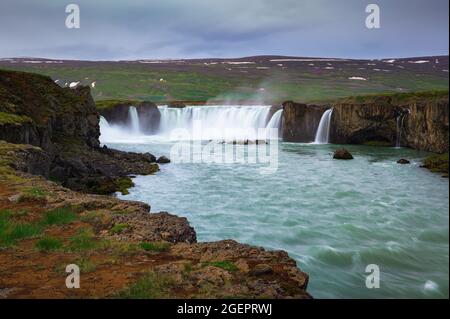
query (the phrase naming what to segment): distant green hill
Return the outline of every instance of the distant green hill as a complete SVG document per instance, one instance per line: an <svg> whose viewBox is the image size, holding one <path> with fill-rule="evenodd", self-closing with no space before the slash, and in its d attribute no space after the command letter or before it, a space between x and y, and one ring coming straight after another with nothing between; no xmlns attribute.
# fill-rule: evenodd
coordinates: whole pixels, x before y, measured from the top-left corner
<svg viewBox="0 0 450 319"><path fill-rule="evenodd" d="M45 60L41 59L0 59L0 68L28 71L50 76L62 86L75 82L92 87L92 94L95 100L147 100L158 102L178 100L189 101L224 100L234 102L245 100L262 101L266 103L277 103L287 100L313 102L345 97L381 93L395 93L437 90L448 90L448 56L415 58L392 60L361 60L325 59L268 56L259 56L236 59L207 59L167 61L148 60L109 62Z"/></svg>

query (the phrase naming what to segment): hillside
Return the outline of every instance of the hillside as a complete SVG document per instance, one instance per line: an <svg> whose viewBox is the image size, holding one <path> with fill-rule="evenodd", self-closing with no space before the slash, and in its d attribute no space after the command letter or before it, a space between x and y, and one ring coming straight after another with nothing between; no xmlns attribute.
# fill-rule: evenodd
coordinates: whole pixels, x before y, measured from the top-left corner
<svg viewBox="0 0 450 319"><path fill-rule="evenodd" d="M109 99L132 100L148 100L161 103L174 100L193 101L215 100L234 102L242 100L262 101L268 103L280 103L288 99L306 102L314 102L358 95L378 93L399 93L404 92L448 89L448 56L377 60L360 60L321 58L308 58L273 56L258 56L235 59L150 60L124 61L78 61L23 58L0 59L0 68L34 72L50 76L61 86L80 85L91 85L93 98L97 101Z"/></svg>

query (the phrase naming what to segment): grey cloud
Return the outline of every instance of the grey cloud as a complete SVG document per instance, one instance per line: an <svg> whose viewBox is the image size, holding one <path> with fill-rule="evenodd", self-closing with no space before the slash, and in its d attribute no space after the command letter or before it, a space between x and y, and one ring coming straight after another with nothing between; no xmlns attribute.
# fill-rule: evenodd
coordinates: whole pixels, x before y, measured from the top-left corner
<svg viewBox="0 0 450 319"><path fill-rule="evenodd" d="M0 57L23 56L34 56L58 58L97 59L167 58L244 56L258 54L277 54L303 56L322 56L370 58L440 54L448 54L448 0L378 0L381 10L382 26L380 30L369 30L365 28L365 7L371 0L348 0L344 1L324 0L222 0L160 0L146 1L142 0L116 1L107 0L91 1L85 0L71 1L81 6L81 30L67 30L64 25L66 14L64 10L66 3L55 0L2 0L0 4Z"/></svg>

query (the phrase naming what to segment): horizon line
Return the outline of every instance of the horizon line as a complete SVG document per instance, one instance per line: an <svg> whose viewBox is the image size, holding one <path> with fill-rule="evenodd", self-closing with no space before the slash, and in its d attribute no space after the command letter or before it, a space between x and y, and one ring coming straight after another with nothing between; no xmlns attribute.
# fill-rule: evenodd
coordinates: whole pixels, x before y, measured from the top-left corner
<svg viewBox="0 0 450 319"><path fill-rule="evenodd" d="M304 56L282 55L263 54L261 55L251 55L236 57L210 57L188 58L145 58L123 59L87 59L65 58L56 58L44 57L28 56L0 57L0 61L4 60L13 59L26 59L49 60L74 61L87 62L123 62L132 61L130 62L139 61L170 61L193 60L222 60L229 59L233 60L249 58L262 57L276 57L291 58L314 59L333 59L345 61L346 60L368 60L373 61L377 60L398 59L411 59L435 57L449 57L449 53L445 54L429 55L411 56L393 57L393 56L381 58L347 58L341 57L319 56Z"/></svg>

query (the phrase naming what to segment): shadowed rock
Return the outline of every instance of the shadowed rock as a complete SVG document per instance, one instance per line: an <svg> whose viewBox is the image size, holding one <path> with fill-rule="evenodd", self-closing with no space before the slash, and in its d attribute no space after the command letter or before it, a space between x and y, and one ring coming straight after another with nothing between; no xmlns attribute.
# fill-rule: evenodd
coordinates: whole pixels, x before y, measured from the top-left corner
<svg viewBox="0 0 450 319"><path fill-rule="evenodd" d="M348 150L344 149L339 149L335 151L334 154L333 158L336 159L345 160L349 160L353 159L353 157L351 153Z"/></svg>

